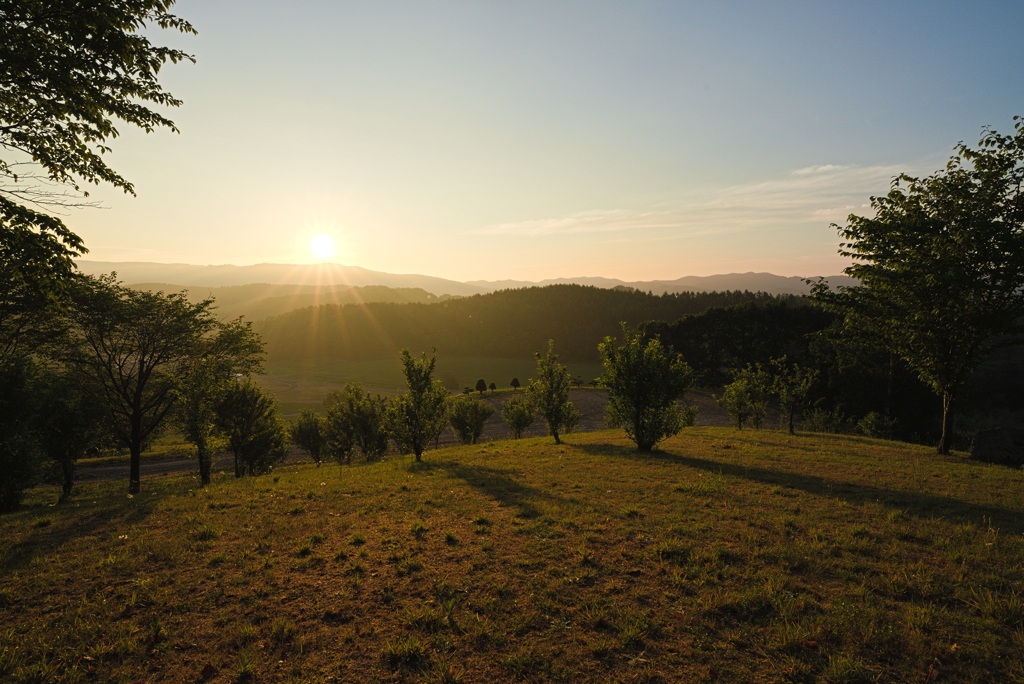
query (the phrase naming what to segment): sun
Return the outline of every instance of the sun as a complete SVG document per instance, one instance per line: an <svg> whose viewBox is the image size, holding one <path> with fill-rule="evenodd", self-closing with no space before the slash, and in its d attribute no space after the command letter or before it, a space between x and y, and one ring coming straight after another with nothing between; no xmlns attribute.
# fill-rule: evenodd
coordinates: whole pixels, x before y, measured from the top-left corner
<svg viewBox="0 0 1024 684"><path fill-rule="evenodd" d="M334 239L328 235L321 233L310 238L308 245L311 256L316 259L326 259L336 255L336 248Z"/></svg>

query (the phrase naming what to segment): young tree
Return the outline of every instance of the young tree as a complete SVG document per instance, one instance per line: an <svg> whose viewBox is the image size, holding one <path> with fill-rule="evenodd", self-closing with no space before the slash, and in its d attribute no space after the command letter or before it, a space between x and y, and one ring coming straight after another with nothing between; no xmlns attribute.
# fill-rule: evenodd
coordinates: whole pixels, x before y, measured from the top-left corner
<svg viewBox="0 0 1024 684"><path fill-rule="evenodd" d="M288 446L288 429L277 414L276 401L249 378L231 384L222 396L217 408L217 427L224 434L229 449L234 457L235 478L239 478L246 474L259 475L268 472L272 467L286 458Z"/></svg>
<svg viewBox="0 0 1024 684"><path fill-rule="evenodd" d="M291 441L308 454L319 468L326 450L327 436L327 425L324 417L319 415L312 409L302 409L297 420L290 428Z"/></svg>
<svg viewBox="0 0 1024 684"><path fill-rule="evenodd" d="M523 433L532 425L535 419L535 413L529 397L521 396L514 396L504 403L502 410L502 416L509 428L510 432L514 439L520 439Z"/></svg>
<svg viewBox="0 0 1024 684"><path fill-rule="evenodd" d="M629 331L623 323L623 343L619 347L614 338L608 337L598 346L604 368L601 382L608 390L607 423L612 427L623 427L628 437L636 443L639 451L648 453L662 440L678 433L685 424L692 424L692 413L684 410L677 402L692 385L693 374L680 355L669 354L656 338L645 342L639 331Z"/></svg>
<svg viewBox="0 0 1024 684"><path fill-rule="evenodd" d="M380 395L370 395L357 383L349 383L342 390L328 409L326 422L328 442L335 458L340 462L350 462L353 450L357 448L367 461L378 459L386 453L389 439L388 422L388 400Z"/></svg>
<svg viewBox="0 0 1024 684"><path fill-rule="evenodd" d="M734 381L725 387L723 396L718 398L718 402L733 418L740 430L748 418L756 428L760 428L767 411L768 402L772 388L771 376L758 364L733 371Z"/></svg>
<svg viewBox="0 0 1024 684"><path fill-rule="evenodd" d="M561 443L560 432L572 432L582 415L568 399L571 381L571 377L566 367L558 363L553 350L553 340L549 340L548 351L544 356L536 352L538 379L532 381L529 386L530 400L535 410L545 421L557 445Z"/></svg>
<svg viewBox="0 0 1024 684"><path fill-rule="evenodd" d="M789 434L794 435L794 414L807 405L811 389L820 374L816 369L803 368L796 364L788 363L786 356L770 361L774 375L773 386L773 393L777 396L782 414L783 421L788 425Z"/></svg>
<svg viewBox="0 0 1024 684"><path fill-rule="evenodd" d="M129 493L140 492L140 461L143 445L165 423L177 400L178 379L187 373L198 352L206 347L205 338L220 327L212 312L212 300L191 304L183 293L143 292L124 287L111 275L97 279L80 277L73 290L74 308L69 317L70 335L67 347L62 355L65 362L96 388L114 435L130 452Z"/></svg>
<svg viewBox="0 0 1024 684"><path fill-rule="evenodd" d="M449 422L460 444L476 444L483 431L484 425L487 419L494 414L495 410L490 404L475 398L465 395L461 395L450 401L448 414Z"/></svg>
<svg viewBox="0 0 1024 684"><path fill-rule="evenodd" d="M516 392L521 385L519 379L514 377L511 381L510 385L514 390Z"/></svg>
<svg viewBox="0 0 1024 684"><path fill-rule="evenodd" d="M475 388L481 395L487 390L487 384L484 379L478 379Z"/></svg>
<svg viewBox="0 0 1024 684"><path fill-rule="evenodd" d="M403 348L401 355L408 391L402 393L392 401L388 412L391 435L403 453L413 452L416 462L422 461L422 453L426 446L440 435L447 423L446 401L448 392L439 381L434 381L432 377L436 360L433 355L428 359L424 352L419 360L412 358L408 350Z"/></svg>
<svg viewBox="0 0 1024 684"><path fill-rule="evenodd" d="M986 129L976 150L960 143L945 169L923 179L902 174L895 179L887 196L872 198L873 217L849 216L845 227L835 226L843 239L838 253L856 261L844 271L862 284L831 291L821 282L814 290L814 297L830 309L844 315L847 326L868 330L916 371L922 381L930 386L942 399L942 430L937 451L947 455L951 445L951 420L954 397L996 341L1003 343L1021 340L1020 320L1024 313L1024 119L1015 116L1015 134L1006 136Z"/></svg>
<svg viewBox="0 0 1024 684"><path fill-rule="evenodd" d="M748 385L742 380L738 379L725 386L722 396L716 396L718 403L730 416L738 429L742 430L745 423L752 413L752 404Z"/></svg>
<svg viewBox="0 0 1024 684"><path fill-rule="evenodd" d="M217 323L210 335L199 340L192 356L184 362L177 378L176 394L177 400L176 421L186 440L195 445L202 485L210 485L213 457L213 440L217 424L217 408L226 392L231 388L237 377L261 371L262 342L249 323L239 319L228 323Z"/></svg>
<svg viewBox="0 0 1024 684"><path fill-rule="evenodd" d="M495 383L491 382L488 387L488 388L492 393L496 391L497 387Z"/></svg>

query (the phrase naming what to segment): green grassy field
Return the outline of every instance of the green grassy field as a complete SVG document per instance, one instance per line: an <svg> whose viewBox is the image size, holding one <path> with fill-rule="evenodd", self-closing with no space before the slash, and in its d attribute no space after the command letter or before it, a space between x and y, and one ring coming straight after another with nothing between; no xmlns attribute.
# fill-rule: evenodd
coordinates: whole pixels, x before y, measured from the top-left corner
<svg viewBox="0 0 1024 684"><path fill-rule="evenodd" d="M138 496L127 497L125 482L82 484L69 504L53 507L54 490L33 489L23 510L0 518L0 680L15 682L325 682L1024 682L1024 472L935 456L930 449L862 438L704 427L689 429L652 455L638 455L616 430L573 435L557 447L547 437L427 451L421 465L404 456L360 467L289 465L269 476L241 480L219 477L203 490L191 474L149 478Z"/></svg>
<svg viewBox="0 0 1024 684"><path fill-rule="evenodd" d="M303 407L319 410L325 396L332 391L340 390L346 383L355 382L362 383L370 392L393 396L406 387L400 360L396 358L358 361L323 361L267 363L265 374L256 377L257 383L278 398L280 413L286 417L295 417ZM532 359L511 359L472 357L445 358L438 356L434 377L456 392L465 387L474 388L478 379L484 379L488 384L493 382L500 388L509 388L512 378L518 378L523 387L536 372L536 361ZM588 383L602 372L600 363L571 363L566 366L572 374Z"/></svg>

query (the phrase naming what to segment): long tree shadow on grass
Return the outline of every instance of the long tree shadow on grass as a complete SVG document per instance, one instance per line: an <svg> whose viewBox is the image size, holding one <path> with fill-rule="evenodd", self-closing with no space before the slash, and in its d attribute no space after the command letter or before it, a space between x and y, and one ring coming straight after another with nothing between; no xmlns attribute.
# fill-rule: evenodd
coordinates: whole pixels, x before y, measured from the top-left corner
<svg viewBox="0 0 1024 684"><path fill-rule="evenodd" d="M36 556L57 550L73 539L88 537L105 538L121 530L141 524L150 516L161 499L182 494L186 486L176 483L171 485L151 486L126 501L122 491L109 486L102 492L91 491L79 485L75 489L69 502L53 507L40 504L23 507L10 515L19 517L30 531L18 540L0 544L0 576L30 564Z"/></svg>
<svg viewBox="0 0 1024 684"><path fill-rule="evenodd" d="M673 463L717 474L727 475L769 485L801 490L810 494L837 498L856 504L875 502L898 509L921 518L941 518L987 526L1016 534L1024 533L1024 519L1019 511L990 505L978 504L951 497L921 492L911 492L817 476L687 456L663 451L642 454L630 447L605 444L576 446L584 453L606 457L618 457L641 461L654 460Z"/></svg>
<svg viewBox="0 0 1024 684"><path fill-rule="evenodd" d="M521 472L511 468L495 468L478 465L469 465L453 461L417 462L409 467L410 472L426 472L440 470L451 476L462 480L468 485L493 499L503 506L517 509L517 516L524 518L535 518L543 514L537 504L544 503L559 505L564 505L569 503L566 499L521 482Z"/></svg>

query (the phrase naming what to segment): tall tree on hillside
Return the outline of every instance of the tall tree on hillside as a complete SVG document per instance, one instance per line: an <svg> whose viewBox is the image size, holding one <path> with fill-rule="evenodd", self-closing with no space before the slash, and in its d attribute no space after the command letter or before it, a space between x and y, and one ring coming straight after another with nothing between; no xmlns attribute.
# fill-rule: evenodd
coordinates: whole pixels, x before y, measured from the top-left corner
<svg viewBox="0 0 1024 684"><path fill-rule="evenodd" d="M844 316L847 327L869 330L904 361L942 398L942 432L937 452L947 455L951 446L951 420L954 397L994 344L1021 340L1022 331L1018 322L1024 314L1024 120L1015 116L1015 135L1004 135L985 129L977 150L960 143L945 169L923 179L902 174L895 179L887 196L871 198L874 217L849 216L845 227L835 226L843 239L839 253L856 261L843 272L860 280L861 285L831 291L821 282L813 292L816 299Z"/></svg>
<svg viewBox="0 0 1024 684"><path fill-rule="evenodd" d="M477 384L476 382L475 389L482 395L487 389L487 384L484 379L478 379Z"/></svg>
<svg viewBox="0 0 1024 684"><path fill-rule="evenodd" d="M568 399L571 382L571 376L566 367L558 362L553 350L553 340L549 340L547 353L543 355L536 351L538 378L531 382L528 389L532 406L545 421L549 429L549 434L554 437L556 445L561 443L560 433L573 431L582 415Z"/></svg>
<svg viewBox="0 0 1024 684"><path fill-rule="evenodd" d="M419 359L414 359L407 349L402 349L401 357L408 390L402 393L391 402L389 409L389 422L393 438L404 453L412 452L417 462L421 462L424 449L440 435L447 423L447 411L446 400L449 393L440 382L432 379L436 360L432 353L429 359L424 352Z"/></svg>
<svg viewBox="0 0 1024 684"><path fill-rule="evenodd" d="M191 304L182 293L142 292L123 286L111 275L97 279L81 278L74 289L74 308L69 317L70 337L64 360L97 389L114 435L130 452L129 493L140 492L140 460L143 446L164 423L175 405L179 378L186 374L197 355L206 345L205 339L219 327L212 311L212 300Z"/></svg>
<svg viewBox="0 0 1024 684"><path fill-rule="evenodd" d="M604 369L600 383L608 389L607 422L612 427L623 427L628 437L636 443L639 451L648 453L661 441L676 434L686 425L692 425L696 412L679 405L678 400L692 387L694 374L679 354L668 353L657 339L645 341L639 331L630 331L623 323L623 343L619 346L614 338L608 337L599 345Z"/></svg>

